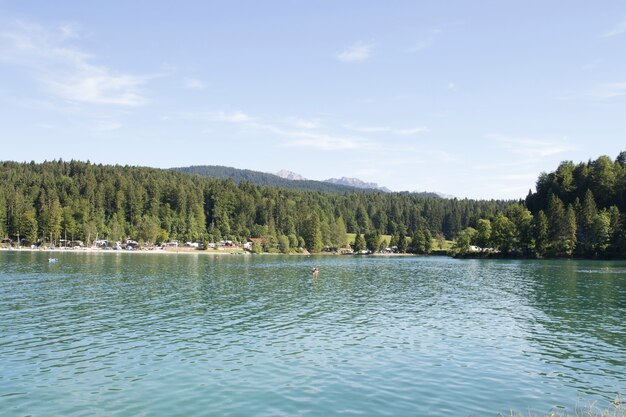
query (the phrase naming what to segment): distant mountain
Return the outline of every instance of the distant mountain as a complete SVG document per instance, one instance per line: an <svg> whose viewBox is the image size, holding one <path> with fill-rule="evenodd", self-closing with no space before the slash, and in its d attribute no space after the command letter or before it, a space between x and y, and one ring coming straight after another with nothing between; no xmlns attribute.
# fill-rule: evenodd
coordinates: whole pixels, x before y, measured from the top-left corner
<svg viewBox="0 0 626 417"><path fill-rule="evenodd" d="M236 183L244 181L259 185L272 186L291 189L299 189L325 192L344 193L353 192L358 190L375 192L376 190L361 189L344 185L325 182L302 179L297 181L283 178L277 175L244 169L220 166L212 166L197 166L170 168L172 170L189 174L193 174L205 177L227 179L231 179Z"/></svg>
<svg viewBox="0 0 626 417"><path fill-rule="evenodd" d="M307 180L306 178L301 175L291 171L284 169L280 170L275 175L284 179L301 181L303 180Z"/></svg>
<svg viewBox="0 0 626 417"><path fill-rule="evenodd" d="M343 177L339 179L335 178L331 178L324 181L326 182L339 185L351 186L350 187L365 189L372 189L379 190L385 192L391 192L391 190L385 187L379 187L377 183L365 182L357 178Z"/></svg>
<svg viewBox="0 0 626 417"><path fill-rule="evenodd" d="M171 168L172 170L189 174L193 174L205 177L226 179L230 179L237 183L243 181L259 185L272 186L290 189L297 189L326 192L343 193L359 191L370 192L383 192L388 193L392 192L389 188L377 186L378 184L370 182L365 182L359 179L344 177L339 179L335 178L331 178L324 181L309 180L298 174L284 169L275 174L261 172L257 171L221 166L208 165L206 166L195 166ZM435 198L454 198L454 197L432 192L412 192L412 194Z"/></svg>

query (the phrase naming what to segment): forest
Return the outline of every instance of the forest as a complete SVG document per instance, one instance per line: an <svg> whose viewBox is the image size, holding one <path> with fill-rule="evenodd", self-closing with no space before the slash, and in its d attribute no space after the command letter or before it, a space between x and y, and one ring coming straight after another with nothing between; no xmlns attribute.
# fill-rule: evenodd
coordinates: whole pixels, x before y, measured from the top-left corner
<svg viewBox="0 0 626 417"><path fill-rule="evenodd" d="M314 253L324 250L336 250L349 244L356 250L367 249L375 251L386 245L393 246L399 252L430 253L434 239L455 240L455 251L459 256L474 255L535 258L552 257L626 258L626 151L613 160L607 156L575 164L570 161L563 161L554 172L540 174L536 184L536 190L520 201L449 199L414 193L386 193L372 190L326 191L288 188L254 184L248 181L205 177L169 170L130 166L114 166L62 160L39 163L0 162L0 233L6 243L11 241L26 245L58 245L61 239L81 240L88 246L97 238L116 242L130 237L143 245L159 245L171 240L199 242L214 242L225 239L243 243L248 238L263 238L263 251L289 253L304 248ZM381 235L391 235L391 241L382 241ZM355 234L354 241L348 242L347 233Z"/></svg>
<svg viewBox="0 0 626 417"><path fill-rule="evenodd" d="M11 241L27 245L57 245L61 239L81 240L88 246L97 238L118 241L127 238L135 239L143 245L161 244L170 240L212 242L221 240L244 241L250 237L264 237L264 250L288 252L298 248L305 248L311 252L319 252L325 248L339 248L348 244L346 233L357 233L357 243L376 251L382 234L392 235L401 250L407 250L408 239L415 236L424 243L417 251L429 251L431 236L452 239L462 230L475 224L480 218L489 218L507 209L514 202L446 199L432 196L409 193L386 193L368 190L352 190L348 192L326 192L257 185L244 181L210 178L173 171L142 167L93 164L89 162L56 160L39 163L0 162L0 235Z"/></svg>
<svg viewBox="0 0 626 417"><path fill-rule="evenodd" d="M626 258L626 231L624 227L626 220L626 152L621 152L614 162L609 156L601 156L595 160L576 164L570 161L563 161L554 172L540 174L536 184L536 193L529 192L523 204L513 204L492 216L484 217L458 234L456 241L456 250L462 255L481 253L490 256L512 256L537 258L550 257L567 258L571 257L586 258Z"/></svg>
<svg viewBox="0 0 626 417"><path fill-rule="evenodd" d="M354 188L342 185L334 184L322 181L306 180L291 180L283 178L273 174L256 171L251 170L220 166L191 166L187 167L172 168L172 170L189 174L193 174L205 177L213 178L230 179L236 183L243 181L258 185L262 185L273 186L283 188L328 192L347 192L354 191Z"/></svg>

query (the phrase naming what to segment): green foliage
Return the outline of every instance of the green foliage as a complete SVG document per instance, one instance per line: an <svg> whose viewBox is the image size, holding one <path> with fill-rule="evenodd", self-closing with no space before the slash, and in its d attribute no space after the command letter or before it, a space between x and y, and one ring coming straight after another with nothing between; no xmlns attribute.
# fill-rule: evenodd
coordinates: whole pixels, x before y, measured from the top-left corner
<svg viewBox="0 0 626 417"><path fill-rule="evenodd" d="M353 246L353 250L355 253L366 249L366 244L365 240L361 234L357 233L355 237L355 240Z"/></svg>
<svg viewBox="0 0 626 417"><path fill-rule="evenodd" d="M475 239L476 245L482 248L488 248L491 244L491 238L492 230L491 221L487 219L479 219L477 225L477 233Z"/></svg>
<svg viewBox="0 0 626 417"><path fill-rule="evenodd" d="M533 236L535 240L535 255L538 257L543 257L547 252L549 245L549 224L548 219L543 210L540 210L533 220Z"/></svg>
<svg viewBox="0 0 626 417"><path fill-rule="evenodd" d="M475 244L484 248L493 247L505 253L535 256L626 257L626 232L624 228L626 206L626 152L613 161L606 156L586 163L563 162L555 172L541 174L537 182L537 191L528 195L525 205L513 202L446 199L414 193L385 193L344 188L329 190L261 186L243 178L237 180L209 178L168 170L123 166L96 165L77 161L53 161L40 164L30 163L0 162L0 235L15 239L19 236L34 243L42 239L53 244L65 236L69 240L82 240L88 244L97 237L115 242L128 237L150 243L161 243L170 239L198 241L244 240L248 237L263 237L267 243L265 250L281 251L304 247L315 253L325 245L338 248L346 245L348 233L358 233L362 242L355 242L355 247L378 249L381 244L380 235L392 235L389 244L405 252L409 235L415 253L429 253L433 247L447 248L447 240L459 236L468 226L476 229ZM368 243L360 236L367 231Z"/></svg>
<svg viewBox="0 0 626 417"><path fill-rule="evenodd" d="M499 248L502 253L507 254L511 252L515 247L516 230L513 222L506 216L502 213L498 213L493 220L492 225L492 230L491 241L495 247Z"/></svg>
<svg viewBox="0 0 626 417"><path fill-rule="evenodd" d="M464 254L469 252L472 241L477 237L478 231L471 227L469 227L461 231L457 238L453 248L457 253Z"/></svg>
<svg viewBox="0 0 626 417"><path fill-rule="evenodd" d="M601 156L596 160L576 165L568 161L562 162L554 173L541 173L537 183L537 191L529 194L525 201L526 207L519 205L510 205L506 212L513 228L499 212L491 219L482 219L478 221L478 243L481 247L487 240L504 253L515 251L527 256L543 257L548 256L565 257L578 256L594 258L602 258L611 257L622 258L626 257L626 235L623 225L626 209L626 153L622 151L614 163L609 157ZM487 239L486 224L490 220L492 224L491 237Z"/></svg>
<svg viewBox="0 0 626 417"><path fill-rule="evenodd" d="M407 251L408 245L408 241L405 233L402 229L398 234L397 242L398 250L399 253L406 253Z"/></svg>
<svg viewBox="0 0 626 417"><path fill-rule="evenodd" d="M290 242L288 237L284 235L280 235L278 238L278 249L281 253L286 254L288 254L290 250Z"/></svg>
<svg viewBox="0 0 626 417"><path fill-rule="evenodd" d="M321 181L307 180L300 180L296 181L283 178L276 175L257 171L221 166L191 166L189 167L172 168L172 170L184 173L219 179L230 179L236 183L247 182L257 185L303 190L340 193L353 192L357 189L353 187ZM370 192L376 192L374 189Z"/></svg>
<svg viewBox="0 0 626 417"><path fill-rule="evenodd" d="M380 243L380 233L376 230L374 230L369 232L364 235L365 245L367 249L373 252L377 251L379 247Z"/></svg>
<svg viewBox="0 0 626 417"><path fill-rule="evenodd" d="M431 234L429 230L424 230L424 239L425 237L424 246L424 253L426 254L430 254L432 250L432 243L433 239Z"/></svg>
<svg viewBox="0 0 626 417"><path fill-rule="evenodd" d="M411 240L411 246L413 250L414 253L419 254L425 254L426 252L426 240L424 232L420 231L419 229L413 236Z"/></svg>
<svg viewBox="0 0 626 417"><path fill-rule="evenodd" d="M330 242L332 247L337 248L344 247L347 243L347 230L343 219L340 215L331 225L330 234L331 232L330 238Z"/></svg>
<svg viewBox="0 0 626 417"><path fill-rule="evenodd" d="M304 221L303 228L302 236L305 242L305 247L308 251L313 253L317 253L321 251L323 246L321 229L320 226L320 222L316 214L312 214Z"/></svg>
<svg viewBox="0 0 626 417"><path fill-rule="evenodd" d="M36 244L38 239L38 223L35 212L33 209L23 212L20 222L20 228L23 236L29 244Z"/></svg>

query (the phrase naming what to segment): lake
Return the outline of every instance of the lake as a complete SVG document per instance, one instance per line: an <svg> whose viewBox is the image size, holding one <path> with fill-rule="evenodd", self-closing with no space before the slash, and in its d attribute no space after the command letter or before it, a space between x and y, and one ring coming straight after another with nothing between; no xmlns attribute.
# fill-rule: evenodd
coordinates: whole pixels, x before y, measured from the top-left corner
<svg viewBox="0 0 626 417"><path fill-rule="evenodd" d="M0 255L0 415L5 416L318 416L349 415L372 416L495 416L509 411L547 413L551 408L591 404L607 408L618 392L626 395L626 262L457 260L443 257L238 256L108 253L58 253L59 262L48 264L46 253L2 251ZM317 279L309 274L312 266L321 268Z"/></svg>

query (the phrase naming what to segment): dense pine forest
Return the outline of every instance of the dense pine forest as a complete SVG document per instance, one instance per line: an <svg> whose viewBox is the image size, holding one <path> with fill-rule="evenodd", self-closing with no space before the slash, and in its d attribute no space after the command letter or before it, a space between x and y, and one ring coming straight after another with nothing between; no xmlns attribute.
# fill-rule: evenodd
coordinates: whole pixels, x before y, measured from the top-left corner
<svg viewBox="0 0 626 417"><path fill-rule="evenodd" d="M383 245L393 245L401 252L429 253L434 237L456 240L455 250L462 255L472 252L490 256L618 258L626 258L626 152L622 152L614 161L606 155L585 163L562 162L555 172L540 174L535 193L530 192L524 201L488 201L448 199L411 193L386 193L369 190L364 191L328 192L258 185L245 181L209 178L174 171L140 167L99 165L77 161L57 161L38 163L0 162L0 234L6 240L31 245L56 245L62 239L81 240L88 246L97 238L117 242L129 237L145 245L162 244L171 240L202 242L214 242L225 239L242 242L249 238L262 238L263 250L288 252L303 248L315 253L327 248L340 248L349 243L356 249L378 250ZM355 241L348 242L347 233L356 233ZM391 242L381 240L381 235L391 235Z"/></svg>
<svg viewBox="0 0 626 417"><path fill-rule="evenodd" d="M358 233L358 242L376 249L382 234L393 235L401 250L406 250L407 237L415 236L425 242L421 250L427 251L432 237L440 236L452 239L463 229L476 223L480 218L491 217L511 206L512 202L445 199L408 193L388 193L368 191L324 192L255 185L245 181L237 183L227 179L213 179L167 170L140 167L97 165L86 162L60 160L41 163L0 162L0 235L30 245L55 245L62 239L80 240L89 246L96 238L117 241L127 238L135 239L146 245L162 243L171 240L209 242L223 240L244 241L249 237L262 237L267 251L278 250L285 252L302 247L317 253L325 247L337 248L347 244L346 233Z"/></svg>
<svg viewBox="0 0 626 417"><path fill-rule="evenodd" d="M486 255L505 256L542 257L626 258L626 152L621 152L615 161L604 155L595 160L576 164L570 161L562 162L554 172L541 174L537 181L535 193L529 192L524 204L514 204L490 217L485 217L461 232L457 238L457 250L462 254L479 251Z"/></svg>

